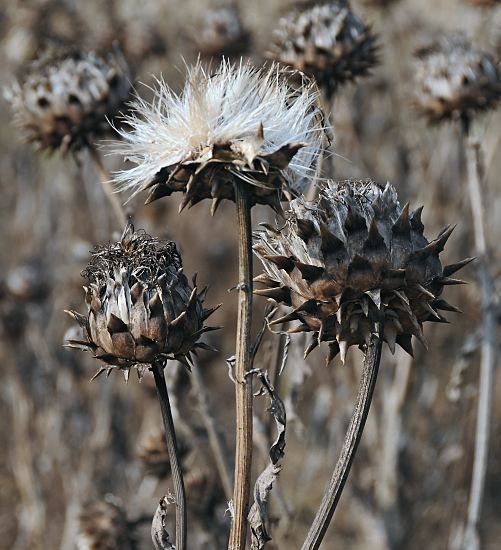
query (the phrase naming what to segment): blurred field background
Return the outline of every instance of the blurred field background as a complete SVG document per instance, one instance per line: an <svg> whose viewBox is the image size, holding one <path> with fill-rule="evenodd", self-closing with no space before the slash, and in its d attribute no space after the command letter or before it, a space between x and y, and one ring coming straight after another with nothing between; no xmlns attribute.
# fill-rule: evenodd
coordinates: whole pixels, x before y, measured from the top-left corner
<svg viewBox="0 0 501 550"><path fill-rule="evenodd" d="M3 98L0 113L0 374L0 549L74 549L81 516L91 503L114 495L132 521L138 520L138 548L152 548L148 521L170 482L146 475L138 454L145 440L160 429L161 421L152 381L147 376L140 385L134 376L126 386L118 375L88 383L98 366L90 357L61 347L72 323L62 310L84 308L81 272L94 245L119 235L96 174L84 150L77 158L40 155L21 142ZM472 284L447 289L450 301L463 309L464 315L449 314L452 325L424 327L430 351L417 346L414 361L398 351L393 357L385 350L373 406L354 467L323 549L459 549L467 510L473 456L478 380L480 307L474 267L469 266L461 276ZM412 111L412 51L445 31L460 30L499 60L501 52L501 10L481 11L460 0L402 0L381 11L353 1L354 10L378 33L382 60L371 76L341 88L331 115L335 137L331 170L336 178L367 177L395 184L402 204L424 205L423 219L429 235L434 235L447 223L459 224L445 253L445 264L473 254L471 219L466 199L464 162L459 151L459 129L453 124L430 128ZM148 98L153 76L161 74L176 91L182 88L184 65L197 59L196 28L204 22L204 11L216 5L208 0L77 1L69 0L0 1L0 88L10 84L48 42L107 52L117 40L134 71L138 93ZM284 467L272 498L272 549L300 548L340 450L358 382L362 356L353 350L344 368L338 359L326 370L321 347L304 362L300 336L292 339L288 365L276 385L286 403L289 422ZM225 201L213 219L205 202L179 215L177 195L142 207L140 197L134 202L136 226L156 236L175 239L182 253L186 274L198 272L200 281L210 286L207 304L224 303L213 319L225 329L209 335L219 354L201 353L202 376L218 422L226 437L231 460L234 441L234 396L225 361L233 353L237 293L227 291L236 284L235 206ZM168 365L169 381L177 403L180 438L185 438L191 548L224 549L229 517L207 442L198 396L189 375L175 364ZM485 160L488 235L499 289L501 220L501 110L477 118L472 130L480 140ZM491 447L481 527L482 549L500 548L501 530L501 382L496 377ZM249 56L260 64L279 17L289 5L285 0L239 2L243 22L252 39ZM266 464L266 445L275 437L263 396L256 398L255 472ZM258 358L261 368L275 369L276 344L273 335L267 332ZM255 331L260 327L265 299L256 298ZM254 223L271 219L267 210L255 208ZM105 158L111 171L120 167L118 158Z"/></svg>

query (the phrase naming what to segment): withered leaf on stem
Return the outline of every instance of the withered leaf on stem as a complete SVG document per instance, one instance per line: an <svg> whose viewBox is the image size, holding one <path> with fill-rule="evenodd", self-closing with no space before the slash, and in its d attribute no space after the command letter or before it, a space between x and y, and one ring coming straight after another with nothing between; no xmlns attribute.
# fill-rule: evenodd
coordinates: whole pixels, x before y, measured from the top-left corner
<svg viewBox="0 0 501 550"><path fill-rule="evenodd" d="M263 385L260 393L267 392L271 400L271 404L269 410L275 421L277 429L277 436L269 451L270 457L270 463L260 475L256 481L254 488L254 503L249 511L248 518L251 530L251 550L259 550L263 549L266 543L272 539L269 530L268 501L273 485L277 478L281 470L281 461L284 456L285 452L286 413L284 404L272 386L266 373L258 370L257 375Z"/></svg>
<svg viewBox="0 0 501 550"><path fill-rule="evenodd" d="M168 506L173 503L173 497L170 495L164 495L160 500L152 522L151 533L152 539L156 550L175 550L175 547L171 541L166 528L166 521L168 513Z"/></svg>

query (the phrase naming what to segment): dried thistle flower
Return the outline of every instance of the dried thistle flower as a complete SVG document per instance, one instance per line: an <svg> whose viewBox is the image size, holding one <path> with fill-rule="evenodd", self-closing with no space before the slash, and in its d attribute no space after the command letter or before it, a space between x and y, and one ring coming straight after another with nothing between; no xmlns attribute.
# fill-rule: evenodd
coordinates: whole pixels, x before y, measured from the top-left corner
<svg viewBox="0 0 501 550"><path fill-rule="evenodd" d="M151 106L140 99L136 100L132 113L125 117L125 122L131 127L131 131L119 130L124 141L115 144L115 152L124 155L138 166L117 173L116 179L122 189L130 190L133 195L149 188L148 203L179 190L185 194L181 209L207 198L213 198L213 213L222 199L234 200L234 180L239 179L248 183L251 190L251 203L269 204L279 211L281 198L300 192L313 172L323 139L322 120L316 104L317 94L313 85L307 83L298 92L291 89L283 73L274 65L267 69L257 69L248 64L231 65L224 60L214 74L208 74L199 63L189 70L187 82L181 96L174 94L163 81L159 81L155 100Z"/></svg>
<svg viewBox="0 0 501 550"><path fill-rule="evenodd" d="M289 332L313 332L312 339L305 356L322 341L329 342L328 364L339 352L343 361L349 347L356 344L363 350L381 315L385 318L384 338L393 353L396 343L409 353L413 353L411 339L414 334L424 344L422 325L425 321L447 322L438 310L459 311L440 297L443 286L463 283L450 276L468 263L470 259L442 268L439 257L453 229L449 225L430 243L424 236L420 207L410 214L408 204L401 208L394 188L389 183L384 188L370 181L350 181L324 185L317 203L308 203L301 199L291 202L292 210L286 226L279 230L267 228L266 233L258 233L254 250L263 263L266 272L255 279L266 287L255 292L292 307L293 311L272 324L295 320L301 323Z"/></svg>
<svg viewBox="0 0 501 550"><path fill-rule="evenodd" d="M170 461L164 432L157 432L152 434L146 439L142 443L138 453L138 457L141 462L145 474L161 479L170 473ZM179 456L182 461L189 449L186 438L179 436L179 430L177 430L177 440Z"/></svg>
<svg viewBox="0 0 501 550"><path fill-rule="evenodd" d="M274 33L274 39L267 56L313 76L330 97L335 92L338 86L359 76L366 75L377 62L376 41L370 27L364 24L352 11L347 1L343 0L308 2L301 4L289 14L280 19L278 26Z"/></svg>
<svg viewBox="0 0 501 550"><path fill-rule="evenodd" d="M205 297L205 290L198 294L195 277L191 287L183 273L181 259L173 242L159 241L140 231L134 231L133 225L129 223L125 229L120 241L96 249L93 253L90 263L82 274L89 284L85 288L88 311L86 316L73 311L68 312L82 327L83 341L69 340L68 346L92 352L94 356L107 364L107 368L101 368L96 376L105 370L110 373L113 368L123 369L126 381L128 380L130 368L136 366L139 378L146 368L158 361L168 358L176 359L189 368L191 361L190 353L197 348L210 349L207 345L198 341L201 334L212 329L202 324L216 308L204 310L202 305Z"/></svg>
<svg viewBox="0 0 501 550"><path fill-rule="evenodd" d="M497 6L501 5L501 0L467 0L469 3L477 7L482 8L493 8Z"/></svg>
<svg viewBox="0 0 501 550"><path fill-rule="evenodd" d="M226 6L210 9L204 14L199 23L196 34L194 36L195 43L201 54L208 56L231 55L242 54L247 50L250 42L250 36L243 26L238 6Z"/></svg>
<svg viewBox="0 0 501 550"><path fill-rule="evenodd" d="M490 109L501 96L501 72L490 55L473 47L466 39L460 36L440 38L427 47L417 51L415 78L416 85L414 102L415 108L431 122L439 122L445 119L470 117L474 112Z"/></svg>
<svg viewBox="0 0 501 550"><path fill-rule="evenodd" d="M104 60L93 53L75 51L43 56L33 64L22 83L16 83L6 90L6 98L10 103L14 113L15 124L24 132L26 141L36 144L37 148L51 151L59 150L63 153L80 148L109 131L110 127L107 118L113 118L124 104L128 97L131 89L130 74L123 57L117 53L109 54Z"/></svg>
<svg viewBox="0 0 501 550"><path fill-rule="evenodd" d="M78 550L136 550L139 548L134 531L134 525L130 523L127 519L125 511L116 499L109 494L104 501L100 501L91 505L85 510L80 519L80 530L76 542Z"/></svg>

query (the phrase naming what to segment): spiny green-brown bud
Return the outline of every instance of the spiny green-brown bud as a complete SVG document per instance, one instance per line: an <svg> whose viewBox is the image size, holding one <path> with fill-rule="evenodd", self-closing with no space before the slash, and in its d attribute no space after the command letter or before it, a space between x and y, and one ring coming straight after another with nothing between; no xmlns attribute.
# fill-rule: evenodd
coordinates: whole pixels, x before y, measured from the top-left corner
<svg viewBox="0 0 501 550"><path fill-rule="evenodd" d="M359 76L366 75L377 62L375 37L371 31L352 11L347 0L307 2L301 4L289 14L281 19L274 33L273 43L267 56L313 76L320 87L325 89L328 96L332 95L338 86Z"/></svg>
<svg viewBox="0 0 501 550"><path fill-rule="evenodd" d="M446 322L439 310L459 311L440 297L444 285L462 284L460 280L451 277L456 271L468 263L470 259L442 268L439 256L454 227L447 226L431 243L425 238L420 208L410 212L408 203L401 209L394 188L388 183L384 188L371 181L330 182L322 188L318 202L309 203L301 199L293 200L289 219L282 229L269 228L257 234L254 250L263 263L266 272L255 279L266 287L255 292L291 307L292 311L280 319L274 320L273 324L297 320L301 323L289 332L313 332L312 339L305 356L323 340L329 343L328 363L340 352L343 361L349 347L357 344L362 350L384 315L384 338L393 352L397 343L409 353L413 353L411 340L414 335L424 344L422 326L425 321Z"/></svg>
<svg viewBox="0 0 501 550"><path fill-rule="evenodd" d="M216 308L204 310L202 305L205 297L205 289L198 294L195 276L191 287L183 272L181 259L174 243L157 240L140 231L136 232L130 222L125 229L120 241L95 249L89 264L83 273L88 282L85 288L88 311L86 316L73 311L68 312L83 328L83 340L69 340L68 346L90 351L108 365L96 374L115 367L123 370L126 381L131 367L136 367L139 376L153 363L171 358L179 361L189 368L191 361L190 353L197 348L209 349L207 345L197 340L203 333L212 329L202 324Z"/></svg>
<svg viewBox="0 0 501 550"><path fill-rule="evenodd" d="M97 502L87 507L80 518L80 529L76 539L76 545L78 550L136 550L139 548L136 535L134 531L134 525L128 521L124 509L116 499L109 494L105 500Z"/></svg>
<svg viewBox="0 0 501 550"><path fill-rule="evenodd" d="M132 86L130 72L122 56L117 53L108 55L104 60L93 53L74 52L60 52L54 55L47 54L34 63L22 83L16 83L6 91L6 97L13 109L15 124L24 132L26 141L33 143L40 149L52 151L59 150L63 153L83 147L90 142L108 132L111 128L107 119L112 119L124 105L128 97Z"/></svg>
<svg viewBox="0 0 501 550"><path fill-rule="evenodd" d="M442 37L427 47L421 49L416 52L415 91L413 103L416 109L431 122L439 122L446 119L470 118L475 112L491 109L501 96L501 72L490 55L475 48L462 36Z"/></svg>

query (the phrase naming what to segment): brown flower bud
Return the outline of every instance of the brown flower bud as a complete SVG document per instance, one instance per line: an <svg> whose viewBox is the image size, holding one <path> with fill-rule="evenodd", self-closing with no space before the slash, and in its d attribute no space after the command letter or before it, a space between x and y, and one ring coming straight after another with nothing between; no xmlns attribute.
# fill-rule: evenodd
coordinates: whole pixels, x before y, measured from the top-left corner
<svg viewBox="0 0 501 550"><path fill-rule="evenodd" d="M428 46L417 51L415 78L416 85L413 103L416 109L431 122L439 122L445 119L471 117L474 112L491 109L501 96L501 74L492 57L488 54L472 47L470 43L460 36L442 38Z"/></svg>
<svg viewBox="0 0 501 550"><path fill-rule="evenodd" d="M203 16L199 22L194 38L195 43L201 54L208 56L235 55L244 53L248 48L250 41L250 36L243 26L241 19L240 12L237 6L226 6L224 7L209 9Z"/></svg>
<svg viewBox="0 0 501 550"><path fill-rule="evenodd" d="M377 62L375 37L370 30L352 11L347 0L305 2L289 14L280 19L278 27L274 33L274 39L267 57L288 65L314 77L320 87L325 89L328 96L332 95L338 86L359 76L366 75Z"/></svg>
<svg viewBox="0 0 501 550"><path fill-rule="evenodd" d="M6 98L11 104L16 125L24 132L26 141L36 144L38 148L52 151L59 150L64 153L71 149L77 149L108 132L111 128L107 119L115 116L124 105L131 89L131 76L124 60L119 54L109 54L105 60L92 53L73 52L43 57L32 65L22 84L16 83L6 91Z"/></svg>
<svg viewBox="0 0 501 550"><path fill-rule="evenodd" d="M330 342L329 363L339 352L343 361L349 346L356 345L363 349L381 317L385 320L384 338L393 352L396 343L412 355L412 335L424 342L422 326L424 321L447 322L439 310L459 311L440 297L443 286L463 283L450 276L472 259L442 268L439 257L453 229L448 226L430 243L424 236L420 207L410 214L408 204L401 208L394 188L388 183L384 188L369 180L329 183L321 191L318 203L308 203L300 199L293 201L289 219L283 229L258 234L254 250L263 263L266 272L255 279L266 287L255 292L292 307L292 311L273 324L295 320L301 322L289 332L310 331L313 335L305 356L322 341Z"/></svg>
<svg viewBox="0 0 501 550"><path fill-rule="evenodd" d="M211 328L202 324L216 308L204 310L202 305L205 297L205 290L198 294L195 277L191 287L183 273L180 256L174 243L159 241L141 232L136 232L129 222L120 241L96 249L89 264L83 273L88 282L85 288L88 311L86 316L73 311L68 312L83 328L83 341L68 341L69 346L91 351L95 357L107 363L107 368L101 369L98 373L117 367L123 369L126 381L131 367L136 367L139 375L156 361L171 358L178 360L189 368L191 361L190 353L197 347L207 349L207 345L198 341L199 337Z"/></svg>
<svg viewBox="0 0 501 550"><path fill-rule="evenodd" d="M80 519L80 530L76 542L78 550L136 550L139 548L134 531L134 526L128 521L124 510L117 500L109 494L106 499L95 503L86 508Z"/></svg>

